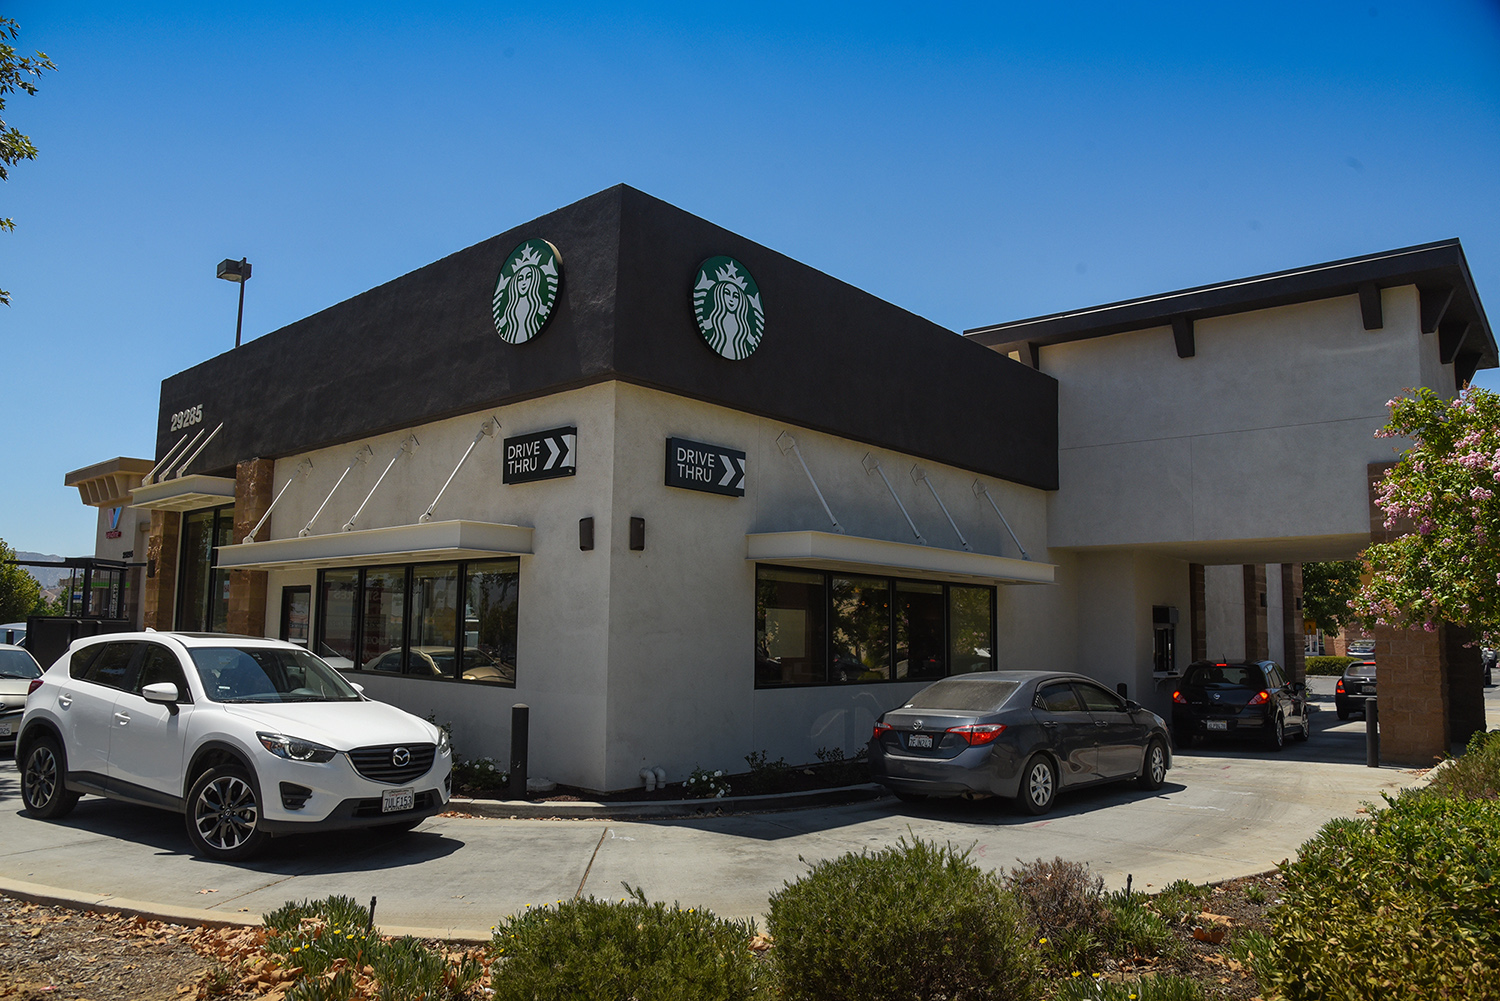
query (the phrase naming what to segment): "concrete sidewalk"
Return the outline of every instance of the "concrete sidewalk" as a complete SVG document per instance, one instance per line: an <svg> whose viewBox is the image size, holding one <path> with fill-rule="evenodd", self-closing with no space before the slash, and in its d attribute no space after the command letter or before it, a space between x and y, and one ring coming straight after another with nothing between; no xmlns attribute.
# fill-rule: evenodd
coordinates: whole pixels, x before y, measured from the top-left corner
<svg viewBox="0 0 1500 1001"><path fill-rule="evenodd" d="M649 898L708 908L725 917L760 917L771 894L806 871L805 863L917 836L971 847L981 865L1000 870L1022 859L1059 856L1087 862L1114 887L1131 875L1137 888L1154 889L1180 878L1202 883L1265 871L1289 856L1329 818L1356 813L1361 804L1420 781L1418 772L1363 768L1362 723L1337 724L1330 707L1311 743L1294 743L1279 755L1232 744L1181 754L1164 787L1154 793L1116 785L1061 797L1056 811L1041 818L1019 815L1007 802L951 803L912 807L890 798L784 812L651 820L432 818L410 835L340 834L279 839L257 860L242 867L209 862L190 856L180 816L86 797L63 822L36 821L20 813L15 762L0 762L0 891L133 910L186 920L250 921L288 901L342 894L364 901L378 896L376 923L387 932L483 940L499 917L582 893L619 898L623 882L643 889Z"/></svg>

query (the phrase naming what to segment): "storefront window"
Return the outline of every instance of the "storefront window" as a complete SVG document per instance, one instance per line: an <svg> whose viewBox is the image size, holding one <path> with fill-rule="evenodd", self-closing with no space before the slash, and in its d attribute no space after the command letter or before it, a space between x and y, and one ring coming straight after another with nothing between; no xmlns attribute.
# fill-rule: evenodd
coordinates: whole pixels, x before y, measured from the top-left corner
<svg viewBox="0 0 1500 1001"><path fill-rule="evenodd" d="M360 667L366 667L383 655L391 655L381 660L382 669L389 670L393 667L399 671L405 634L406 568L383 568L366 571L363 591L361 652Z"/></svg>
<svg viewBox="0 0 1500 1001"><path fill-rule="evenodd" d="M516 667L519 560L514 558L490 561L322 571L319 578L316 623L319 655L341 670L359 670L430 679L455 679L515 685Z"/></svg>
<svg viewBox="0 0 1500 1001"><path fill-rule="evenodd" d="M994 589L990 587L839 574L784 567L758 566L756 570L756 620L755 685L762 688L796 685L870 683L892 681L931 681L950 675L991 669L994 631Z"/></svg>
<svg viewBox="0 0 1500 1001"><path fill-rule="evenodd" d="M944 656L945 652L943 584L899 580L896 584L896 678L910 680L937 680L945 675Z"/></svg>
<svg viewBox="0 0 1500 1001"><path fill-rule="evenodd" d="M360 571L356 570L329 570L322 574L318 604L320 619L319 640L316 651L321 657L340 669L353 668L357 645L357 615Z"/></svg>
<svg viewBox="0 0 1500 1001"><path fill-rule="evenodd" d="M950 665L949 674L956 674L994 670L993 649L993 589L985 587L949 585L949 619L952 638L949 657Z"/></svg>
<svg viewBox="0 0 1500 1001"><path fill-rule="evenodd" d="M509 560L468 564L465 582L464 627L462 650L462 679L515 684L516 666L519 560Z"/></svg>
<svg viewBox="0 0 1500 1001"><path fill-rule="evenodd" d="M186 631L226 632L229 598L229 572L216 567L218 547L233 544L233 507L223 507L183 513L180 536L181 562L178 591L177 628Z"/></svg>
<svg viewBox="0 0 1500 1001"><path fill-rule="evenodd" d="M890 679L891 624L890 581L883 578L834 576L832 580L832 619L833 657L829 680L836 682L863 682Z"/></svg>
<svg viewBox="0 0 1500 1001"><path fill-rule="evenodd" d="M755 678L757 686L822 683L826 680L826 614L827 600L825 577L822 573L762 568L757 577L756 644Z"/></svg>

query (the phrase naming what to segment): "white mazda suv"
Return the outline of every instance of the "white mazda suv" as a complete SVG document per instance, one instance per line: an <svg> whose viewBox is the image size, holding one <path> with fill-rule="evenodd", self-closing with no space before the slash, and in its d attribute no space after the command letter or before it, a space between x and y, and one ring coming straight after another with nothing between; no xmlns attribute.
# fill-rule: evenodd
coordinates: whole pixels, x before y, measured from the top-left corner
<svg viewBox="0 0 1500 1001"><path fill-rule="evenodd" d="M233 635L149 632L106 634L79 640L31 686L15 750L26 812L47 819L62 817L87 793L183 813L190 842L202 857L230 861L248 858L274 835L365 827L409 829L443 809L450 796L451 749L444 730L392 706L369 699L320 658L291 643Z"/></svg>

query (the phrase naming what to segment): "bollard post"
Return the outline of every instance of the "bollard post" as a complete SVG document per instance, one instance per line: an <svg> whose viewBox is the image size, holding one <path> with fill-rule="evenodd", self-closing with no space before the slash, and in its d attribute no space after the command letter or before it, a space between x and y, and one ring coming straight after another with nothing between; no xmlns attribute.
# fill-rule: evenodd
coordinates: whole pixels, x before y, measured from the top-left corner
<svg viewBox="0 0 1500 1001"><path fill-rule="evenodd" d="M1368 696L1365 701L1366 749L1366 767L1379 768L1379 746L1378 713L1377 698Z"/></svg>
<svg viewBox="0 0 1500 1001"><path fill-rule="evenodd" d="M512 708L511 733L511 752L508 794L510 799L525 799L527 794L527 780L529 729L529 706L525 704L514 704Z"/></svg>

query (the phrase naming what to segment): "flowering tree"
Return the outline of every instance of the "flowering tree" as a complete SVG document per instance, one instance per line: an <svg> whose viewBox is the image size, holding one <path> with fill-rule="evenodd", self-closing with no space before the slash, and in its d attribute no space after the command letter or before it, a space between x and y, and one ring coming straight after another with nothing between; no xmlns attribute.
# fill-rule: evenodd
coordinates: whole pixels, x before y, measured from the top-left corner
<svg viewBox="0 0 1500 1001"><path fill-rule="evenodd" d="M1411 443L1377 488L1376 503L1385 513L1386 528L1405 527L1409 532L1390 542L1373 544L1363 553L1368 575L1351 605L1367 627L1379 624L1433 631L1441 620L1469 627L1490 647L1500 642L1500 478L1500 395L1473 387L1448 400L1423 387L1410 396L1389 400L1390 420L1376 436L1408 439Z"/></svg>

